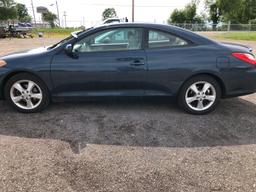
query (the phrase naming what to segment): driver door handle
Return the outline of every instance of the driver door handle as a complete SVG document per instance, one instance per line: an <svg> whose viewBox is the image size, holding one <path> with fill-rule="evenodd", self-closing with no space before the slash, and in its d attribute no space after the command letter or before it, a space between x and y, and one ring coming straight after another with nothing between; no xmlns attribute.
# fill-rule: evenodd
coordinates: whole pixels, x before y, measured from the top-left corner
<svg viewBox="0 0 256 192"><path fill-rule="evenodd" d="M128 62L130 62L130 66L141 66L145 65L145 60L144 58L136 57L128 57L126 58L118 58L117 61Z"/></svg>
<svg viewBox="0 0 256 192"><path fill-rule="evenodd" d="M145 65L144 59L136 59L129 64L132 66L140 66Z"/></svg>

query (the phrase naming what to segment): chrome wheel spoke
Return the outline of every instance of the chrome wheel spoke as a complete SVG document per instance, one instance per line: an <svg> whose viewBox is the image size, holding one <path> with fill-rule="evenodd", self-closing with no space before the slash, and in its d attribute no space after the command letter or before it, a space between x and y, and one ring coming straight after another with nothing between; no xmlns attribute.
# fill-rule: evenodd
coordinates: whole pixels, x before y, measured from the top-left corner
<svg viewBox="0 0 256 192"><path fill-rule="evenodd" d="M33 108L34 105L32 101L30 100L32 99L27 99L26 102L27 106L29 109Z"/></svg>
<svg viewBox="0 0 256 192"><path fill-rule="evenodd" d="M215 101L216 97L214 96L206 95L205 100L211 101L211 102Z"/></svg>
<svg viewBox="0 0 256 192"><path fill-rule="evenodd" d="M31 92L32 90L35 85L32 81L30 81L28 82L27 91Z"/></svg>
<svg viewBox="0 0 256 192"><path fill-rule="evenodd" d="M203 101L201 100L199 100L197 106L198 109L202 110L204 108Z"/></svg>
<svg viewBox="0 0 256 192"><path fill-rule="evenodd" d="M42 99L42 94L40 93L34 94L36 93L32 93L31 96L31 98L40 99Z"/></svg>
<svg viewBox="0 0 256 192"><path fill-rule="evenodd" d="M198 88L197 88L196 84L193 84L190 88L194 93L198 94L199 92Z"/></svg>
<svg viewBox="0 0 256 192"><path fill-rule="evenodd" d="M23 96L15 96L17 97L13 97L14 104L15 103L20 102L23 98L21 97Z"/></svg>
<svg viewBox="0 0 256 192"><path fill-rule="evenodd" d="M211 86L211 84L207 83L205 83L203 87L202 92L205 93Z"/></svg>
<svg viewBox="0 0 256 192"><path fill-rule="evenodd" d="M24 91L24 88L22 87L20 83L15 83L13 87L21 93Z"/></svg>
<svg viewBox="0 0 256 192"><path fill-rule="evenodd" d="M189 104L197 100L197 97L195 95L194 97L190 97L186 98L187 103L189 103Z"/></svg>

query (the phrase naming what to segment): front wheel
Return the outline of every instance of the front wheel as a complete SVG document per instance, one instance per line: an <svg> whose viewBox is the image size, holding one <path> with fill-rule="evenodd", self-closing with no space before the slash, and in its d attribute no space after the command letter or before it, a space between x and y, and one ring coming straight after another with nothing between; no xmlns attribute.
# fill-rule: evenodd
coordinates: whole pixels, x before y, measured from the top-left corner
<svg viewBox="0 0 256 192"><path fill-rule="evenodd" d="M7 81L5 88L5 97L10 104L17 110L20 112L27 113L39 112L43 110L49 103L49 97L48 90L44 83L38 78L30 74L25 73L21 73L14 76Z"/></svg>
<svg viewBox="0 0 256 192"><path fill-rule="evenodd" d="M213 78L209 76L205 76L201 75L203 76L199 76L192 78L185 83L182 87L179 94L179 105L186 111L193 114L197 114L200 115L205 114L213 110L217 105L220 99L221 95L221 90L219 85L217 81Z"/></svg>

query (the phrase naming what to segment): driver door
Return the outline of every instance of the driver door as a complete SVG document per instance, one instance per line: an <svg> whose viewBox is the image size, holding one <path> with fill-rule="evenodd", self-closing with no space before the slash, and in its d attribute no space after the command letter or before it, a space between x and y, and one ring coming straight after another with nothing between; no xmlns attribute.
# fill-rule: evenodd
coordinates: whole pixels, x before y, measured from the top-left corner
<svg viewBox="0 0 256 192"><path fill-rule="evenodd" d="M146 55L143 49L143 29L139 28L114 28L101 31L81 39L73 45L73 51L78 57L75 59L67 55L63 52L54 57L51 68L51 75L55 87L54 92L54 96L60 97L85 96L139 96L144 94L143 83L145 80L146 74Z"/></svg>

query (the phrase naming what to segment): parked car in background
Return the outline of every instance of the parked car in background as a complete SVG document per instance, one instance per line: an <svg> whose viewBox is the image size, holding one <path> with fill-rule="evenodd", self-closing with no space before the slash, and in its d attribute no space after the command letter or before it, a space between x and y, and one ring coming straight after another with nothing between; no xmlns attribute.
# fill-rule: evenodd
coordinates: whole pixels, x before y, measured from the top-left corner
<svg viewBox="0 0 256 192"><path fill-rule="evenodd" d="M119 23L123 23L128 22L128 21L127 17L123 18L111 18L104 20L102 24L110 24Z"/></svg>
<svg viewBox="0 0 256 192"><path fill-rule="evenodd" d="M48 47L8 55L0 58L0 97L7 100L18 111L26 113L43 111L50 102L82 100L88 97L131 96L146 96L177 97L180 107L189 113L198 114L205 114L215 109L221 98L233 97L256 92L256 60L250 48L241 45L216 42L186 30L173 26L156 24L136 23L121 23L100 26L76 33L56 44Z"/></svg>
<svg viewBox="0 0 256 192"><path fill-rule="evenodd" d="M7 30L4 26L0 26L0 38L5 38L7 36L6 32Z"/></svg>
<svg viewBox="0 0 256 192"><path fill-rule="evenodd" d="M16 37L20 38L33 37L32 33L33 27L31 23L22 23L20 22L16 24L4 25L0 26L0 38L4 38L9 37L9 38Z"/></svg>

